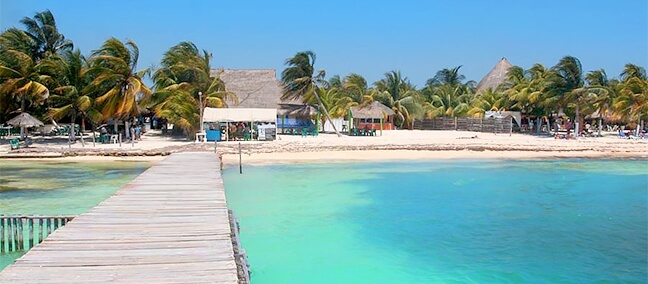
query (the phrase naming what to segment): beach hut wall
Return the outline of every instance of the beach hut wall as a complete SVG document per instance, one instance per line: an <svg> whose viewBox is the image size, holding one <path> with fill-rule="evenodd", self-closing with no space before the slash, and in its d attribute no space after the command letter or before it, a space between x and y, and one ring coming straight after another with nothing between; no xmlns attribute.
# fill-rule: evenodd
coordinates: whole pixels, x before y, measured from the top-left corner
<svg viewBox="0 0 648 284"><path fill-rule="evenodd" d="M505 82L507 74L512 65L506 58L502 58L485 77L482 78L476 87L476 93L479 93L488 89L497 90L498 86Z"/></svg>

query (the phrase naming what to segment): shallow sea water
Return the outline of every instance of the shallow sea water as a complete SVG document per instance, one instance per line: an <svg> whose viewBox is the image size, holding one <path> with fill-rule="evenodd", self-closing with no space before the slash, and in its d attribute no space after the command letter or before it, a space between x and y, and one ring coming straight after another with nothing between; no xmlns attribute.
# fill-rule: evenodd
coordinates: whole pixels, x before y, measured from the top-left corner
<svg viewBox="0 0 648 284"><path fill-rule="evenodd" d="M229 205L240 220L242 244L251 264L253 283L479 283L647 283L648 277L648 161L561 160L557 161L490 161L350 163L245 167L243 176L238 174L238 168L226 169L223 173Z"/></svg>
<svg viewBox="0 0 648 284"><path fill-rule="evenodd" d="M39 161L0 160L0 215L76 215L84 212L106 199L145 170L151 166L153 162L125 161L91 162ZM24 254L19 252L10 254L0 254L0 270L12 263L14 259Z"/></svg>

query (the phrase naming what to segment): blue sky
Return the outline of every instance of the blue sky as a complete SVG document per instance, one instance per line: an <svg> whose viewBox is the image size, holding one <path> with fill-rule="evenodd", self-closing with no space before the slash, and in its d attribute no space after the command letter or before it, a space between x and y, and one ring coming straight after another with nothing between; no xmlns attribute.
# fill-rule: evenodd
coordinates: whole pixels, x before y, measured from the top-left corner
<svg viewBox="0 0 648 284"><path fill-rule="evenodd" d="M604 68L610 77L617 77L626 63L633 63L644 67L648 66L648 0L571 0L517 1L513 0L379 1L167 1L156 1L0 0L0 31L14 26L21 28L20 19L46 9L51 10L56 18L59 30L85 54L97 49L109 37L134 40L140 48L140 68L157 65L164 52L181 41L192 41L200 48L213 53L212 68L276 69L278 76L284 68L284 60L299 51L312 50L317 54L316 68L326 70L329 77L336 74L343 76L353 72L361 74L371 83L382 78L384 73L397 69L419 88L440 69L462 65L461 72L469 79L478 81L504 56L513 64L527 69L537 62L549 67L555 65L562 56L571 55L580 59L585 71Z"/></svg>

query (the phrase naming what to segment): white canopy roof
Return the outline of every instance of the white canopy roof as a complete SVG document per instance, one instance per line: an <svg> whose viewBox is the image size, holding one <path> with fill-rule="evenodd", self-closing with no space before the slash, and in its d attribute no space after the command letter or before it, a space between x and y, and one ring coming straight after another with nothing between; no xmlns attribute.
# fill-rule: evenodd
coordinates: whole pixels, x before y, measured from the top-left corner
<svg viewBox="0 0 648 284"><path fill-rule="evenodd" d="M276 122L277 112L277 108L210 108L208 107L204 109L203 120L205 122L238 122L240 121L245 122L249 121L270 122Z"/></svg>

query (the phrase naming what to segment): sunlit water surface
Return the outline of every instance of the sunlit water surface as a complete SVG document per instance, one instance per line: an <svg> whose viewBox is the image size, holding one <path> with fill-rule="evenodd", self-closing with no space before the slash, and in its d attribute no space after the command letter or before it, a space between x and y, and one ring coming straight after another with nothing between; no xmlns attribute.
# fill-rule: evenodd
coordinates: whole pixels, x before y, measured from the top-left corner
<svg viewBox="0 0 648 284"><path fill-rule="evenodd" d="M241 176L236 167L223 172L229 205L240 220L242 244L248 255L254 284L297 283L596 283L648 283L648 161L561 160L557 161L492 161L355 163L320 165L282 165L244 168Z"/></svg>

